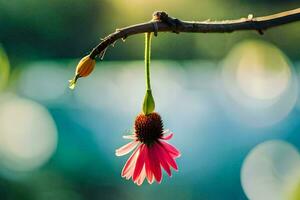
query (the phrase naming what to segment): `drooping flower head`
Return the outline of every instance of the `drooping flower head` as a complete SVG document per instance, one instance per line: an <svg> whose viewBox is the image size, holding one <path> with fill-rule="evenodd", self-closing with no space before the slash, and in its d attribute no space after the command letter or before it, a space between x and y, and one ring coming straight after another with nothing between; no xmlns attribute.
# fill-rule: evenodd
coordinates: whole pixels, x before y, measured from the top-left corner
<svg viewBox="0 0 300 200"><path fill-rule="evenodd" d="M132 179L137 185L141 185L146 178L151 185L155 179L159 184L162 179L162 172L161 168L163 168L170 177L171 175L171 168L175 169L177 172L178 168L175 159L180 156L180 152L173 146L165 141L172 138L173 134L166 130L165 132L163 129L163 123L159 113L153 112L147 115L143 114L139 114L136 118L134 126L134 132L132 135L124 136L125 139L131 139L132 141L120 148L116 150L116 156L122 156L129 153L134 150L134 151L124 166L121 174L124 178L128 179L132 178Z"/></svg>
<svg viewBox="0 0 300 200"><path fill-rule="evenodd" d="M162 179L162 172L161 168L163 168L170 177L171 175L171 168L178 170L178 168L175 159L180 156L180 152L173 146L165 141L172 138L173 134L168 131L164 131L162 119L158 113L154 112L155 108L155 102L152 93L150 81L150 55L151 33L146 33L145 42L145 68L146 88L146 92L142 106L142 113L136 117L134 125L134 131L132 135L124 136L125 139L131 139L132 141L116 150L116 156L122 156L133 151L132 155L129 158L123 168L121 175L127 179L132 178L133 182L140 186L146 178L151 185L154 181L154 178L159 184Z"/></svg>

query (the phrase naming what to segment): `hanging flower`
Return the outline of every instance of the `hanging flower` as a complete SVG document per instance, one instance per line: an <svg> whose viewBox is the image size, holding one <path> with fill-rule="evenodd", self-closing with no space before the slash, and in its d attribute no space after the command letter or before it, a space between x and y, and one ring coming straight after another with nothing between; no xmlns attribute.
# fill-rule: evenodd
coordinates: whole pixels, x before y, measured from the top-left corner
<svg viewBox="0 0 300 200"><path fill-rule="evenodd" d="M171 168L177 171L178 167L174 160L180 156L180 152L173 146L165 141L172 138L173 134L163 129L163 123L159 114L155 112L155 102L152 93L150 81L150 65L151 33L145 33L145 68L146 92L142 106L142 113L137 116L134 125L134 132L132 135L124 136L125 139L131 139L132 141L116 150L116 156L122 156L129 153L134 150L134 151L124 166L121 174L124 178L128 179L132 178L133 182L140 186L146 178L151 185L154 181L154 178L159 184L162 179L162 172L161 167L165 170L168 175L171 176Z"/></svg>
<svg viewBox="0 0 300 200"><path fill-rule="evenodd" d="M154 181L155 178L158 183L160 183L162 179L162 174L161 167L166 171L169 176L171 176L171 168L177 171L178 167L174 159L179 157L180 153L175 147L165 141L172 138L173 134L166 130L165 132L163 129L163 123L159 114L155 112L153 112L147 115L143 114L139 114L136 118L134 128L134 132L132 135L124 136L125 139L129 139L134 140L127 144L116 150L116 156L122 156L129 153L134 150L134 151L124 166L121 174L124 178L128 179L132 178L133 182L139 185L143 184L145 177L151 185Z"/></svg>
<svg viewBox="0 0 300 200"><path fill-rule="evenodd" d="M95 66L96 62L94 58L93 60L90 56L91 55L86 55L88 56L83 57L78 64L76 68L75 75L75 77L71 80L69 80L69 87L70 89L74 89L76 85L76 83L78 79L79 78L88 76L93 70Z"/></svg>

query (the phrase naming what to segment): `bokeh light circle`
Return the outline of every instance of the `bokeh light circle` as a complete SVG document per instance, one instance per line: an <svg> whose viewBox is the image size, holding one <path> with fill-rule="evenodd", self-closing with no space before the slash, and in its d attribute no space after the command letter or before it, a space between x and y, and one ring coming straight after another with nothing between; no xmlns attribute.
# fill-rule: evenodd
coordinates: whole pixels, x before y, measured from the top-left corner
<svg viewBox="0 0 300 200"><path fill-rule="evenodd" d="M227 101L224 104L230 113L236 113L233 118L244 122L249 125L256 127L270 126L280 121L286 117L296 104L298 96L298 83L295 71L286 57L278 48L268 43L254 40L251 40L240 43L235 47L233 49L224 60L222 64L221 78L222 78L224 84L221 86L225 88Z"/></svg>
<svg viewBox="0 0 300 200"><path fill-rule="evenodd" d="M19 85L19 90L21 94L32 99L45 103L58 103L62 99L64 94L65 94L68 83L66 80L70 79L70 73L64 68L60 67L57 63L48 61L38 62L32 64L28 67L20 74Z"/></svg>
<svg viewBox="0 0 300 200"><path fill-rule="evenodd" d="M249 42L243 43L236 47L233 51L233 59L236 59L238 63L235 76L236 76L236 80L242 92L243 92L250 97L260 99L270 99L278 97L288 86L291 73L289 65L285 57L279 49L269 44L262 42L253 42ZM235 56L239 56L239 58L235 58Z"/></svg>
<svg viewBox="0 0 300 200"><path fill-rule="evenodd" d="M50 114L44 107L37 103L30 100L17 97L13 95L6 95L0 97L0 153L1 167L14 171L27 171L35 169L44 164L48 160L55 150L57 145L57 132L55 124Z"/></svg>
<svg viewBox="0 0 300 200"><path fill-rule="evenodd" d="M300 177L300 156L298 152L295 147L288 143L283 141L277 140L272 140L260 144L253 148L246 158L243 164L241 172L241 181L243 189L249 199L254 200L264 200L268 199L277 200L287 200L287 196L291 196L289 195L290 189L294 187L296 183L299 183Z"/></svg>

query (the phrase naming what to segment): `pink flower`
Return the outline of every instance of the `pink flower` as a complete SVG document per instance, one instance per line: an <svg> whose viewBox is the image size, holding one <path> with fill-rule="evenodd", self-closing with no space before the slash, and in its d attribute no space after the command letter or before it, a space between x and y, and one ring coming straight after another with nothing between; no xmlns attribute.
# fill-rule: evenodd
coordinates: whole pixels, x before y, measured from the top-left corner
<svg viewBox="0 0 300 200"><path fill-rule="evenodd" d="M127 144L116 150L116 156L122 156L134 150L134 151L128 160L123 168L121 175L128 180L132 177L133 182L138 185L142 184L146 177L150 184L154 183L154 177L159 184L162 179L162 174L161 167L166 171L169 176L171 176L171 167L177 171L178 169L175 159L179 157L180 153L175 147L165 141L172 138L173 133L167 133L170 131L163 131L163 124L160 115L154 112L147 115L141 114L136 117L135 124L135 131L132 135L124 136L125 139L129 139L134 140Z"/></svg>

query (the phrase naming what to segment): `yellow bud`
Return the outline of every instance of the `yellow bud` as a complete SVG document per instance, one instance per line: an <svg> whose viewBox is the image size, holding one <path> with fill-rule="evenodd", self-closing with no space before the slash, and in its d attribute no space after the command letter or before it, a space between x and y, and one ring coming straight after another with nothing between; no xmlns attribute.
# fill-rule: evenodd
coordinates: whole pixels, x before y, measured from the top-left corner
<svg viewBox="0 0 300 200"><path fill-rule="evenodd" d="M78 64L76 68L75 77L71 80L69 80L69 87L70 89L74 89L78 78L83 77L85 77L89 75L93 70L95 66L96 62L94 59L90 58L90 56L88 55L84 57L83 57Z"/></svg>
<svg viewBox="0 0 300 200"><path fill-rule="evenodd" d="M76 70L76 75L79 75L81 77L85 77L89 75L93 70L96 62L95 61L94 59L90 58L90 56L88 55L84 57L83 57L78 64Z"/></svg>

